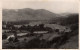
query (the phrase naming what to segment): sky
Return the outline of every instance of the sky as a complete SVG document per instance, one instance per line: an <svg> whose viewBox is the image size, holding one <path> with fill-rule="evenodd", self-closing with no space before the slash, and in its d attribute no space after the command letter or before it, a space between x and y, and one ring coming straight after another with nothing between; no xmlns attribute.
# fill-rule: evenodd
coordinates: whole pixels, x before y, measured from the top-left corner
<svg viewBox="0 0 80 50"><path fill-rule="evenodd" d="M67 13L65 12L74 13L78 13L78 8L79 10L78 5L78 0L3 0L2 3L2 8L5 9L19 9L26 8L39 9L44 9L48 10L52 12L59 13Z"/></svg>

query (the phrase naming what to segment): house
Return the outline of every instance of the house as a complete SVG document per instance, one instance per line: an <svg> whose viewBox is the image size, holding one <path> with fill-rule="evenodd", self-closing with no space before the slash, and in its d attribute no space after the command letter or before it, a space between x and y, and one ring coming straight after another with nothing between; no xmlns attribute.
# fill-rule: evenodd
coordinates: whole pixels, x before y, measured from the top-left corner
<svg viewBox="0 0 80 50"><path fill-rule="evenodd" d="M20 33L16 35L18 36L19 37L29 34L27 33ZM15 36L13 35L11 35L6 38L9 39L10 37L15 38Z"/></svg>
<svg viewBox="0 0 80 50"><path fill-rule="evenodd" d="M43 23L39 21L37 22L32 22L28 24L31 26L37 25L37 27L40 23L41 24Z"/></svg>

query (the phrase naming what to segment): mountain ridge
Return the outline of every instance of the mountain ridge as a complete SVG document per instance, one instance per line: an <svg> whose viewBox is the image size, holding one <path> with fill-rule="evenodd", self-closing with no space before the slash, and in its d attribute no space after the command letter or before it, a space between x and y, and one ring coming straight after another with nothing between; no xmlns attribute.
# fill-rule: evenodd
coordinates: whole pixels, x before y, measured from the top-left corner
<svg viewBox="0 0 80 50"><path fill-rule="evenodd" d="M37 9L37 10L29 8L25 8L23 9L3 9L2 12L3 20L1 21L15 21L28 20L50 20L51 18L55 18L59 17L59 15L55 13L53 13L47 10L43 9Z"/></svg>

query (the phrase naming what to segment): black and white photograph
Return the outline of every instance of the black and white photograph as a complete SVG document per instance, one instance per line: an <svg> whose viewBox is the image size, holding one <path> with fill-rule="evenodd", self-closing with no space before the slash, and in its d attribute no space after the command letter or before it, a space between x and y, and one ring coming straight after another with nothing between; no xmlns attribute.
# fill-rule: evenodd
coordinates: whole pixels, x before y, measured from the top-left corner
<svg viewBox="0 0 80 50"><path fill-rule="evenodd" d="M2 49L79 49L79 5L78 0L3 0L2 3Z"/></svg>

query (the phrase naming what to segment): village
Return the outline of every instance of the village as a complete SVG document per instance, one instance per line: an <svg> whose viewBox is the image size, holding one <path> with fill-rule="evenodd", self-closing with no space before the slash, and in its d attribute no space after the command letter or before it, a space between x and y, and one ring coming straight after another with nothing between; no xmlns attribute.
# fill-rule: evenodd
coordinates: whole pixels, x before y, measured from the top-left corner
<svg viewBox="0 0 80 50"><path fill-rule="evenodd" d="M16 25L13 25L9 24L3 27L4 30L2 35L3 35L2 37L3 41L3 46L6 46L10 48L51 48L51 46L55 46L52 48L56 48L60 45L61 45L62 42L64 42L64 44L69 37L68 33L69 35L71 33L71 29L65 26L62 26L58 24L45 24L37 22L39 23L37 24L35 24L31 23L33 24L29 23L32 25L26 25L28 26L24 25L17 27L19 25L14 26ZM22 43L24 40L25 44L24 46L18 46L21 45L16 43ZM27 44L25 43L28 43L28 46L26 46ZM10 42L10 46L9 44ZM7 45L4 45L5 44Z"/></svg>

